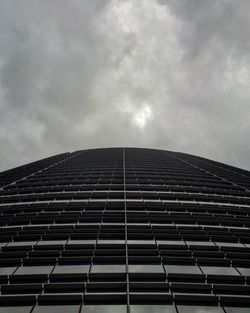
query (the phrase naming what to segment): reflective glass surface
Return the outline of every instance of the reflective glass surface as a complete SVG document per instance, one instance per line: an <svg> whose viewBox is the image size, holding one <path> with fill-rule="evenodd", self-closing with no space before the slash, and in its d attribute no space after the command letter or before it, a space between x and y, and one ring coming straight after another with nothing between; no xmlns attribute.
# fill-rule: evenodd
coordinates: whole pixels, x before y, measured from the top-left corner
<svg viewBox="0 0 250 313"><path fill-rule="evenodd" d="M128 271L132 273L163 273L163 269L162 265L150 264L151 265L145 264L147 265L129 265L129 267Z"/></svg>
<svg viewBox="0 0 250 313"><path fill-rule="evenodd" d="M86 305L82 307L81 313L125 313L127 312L127 308L126 305Z"/></svg>
<svg viewBox="0 0 250 313"><path fill-rule="evenodd" d="M171 245L185 245L185 242L181 240L180 241L176 240L168 240L170 241L166 240L158 240L157 242L158 244Z"/></svg>
<svg viewBox="0 0 250 313"><path fill-rule="evenodd" d="M67 240L53 240L49 241L39 241L37 245L60 245L66 244Z"/></svg>
<svg viewBox="0 0 250 313"><path fill-rule="evenodd" d="M16 274L48 274L52 272L53 266L25 266L23 267L19 267L15 273Z"/></svg>
<svg viewBox="0 0 250 313"><path fill-rule="evenodd" d="M221 307L209 306L193 306L195 305L190 306L186 306L178 305L177 308L179 313L224 313L222 308Z"/></svg>
<svg viewBox="0 0 250 313"><path fill-rule="evenodd" d="M224 308L226 312L227 313L248 313L250 312L250 308L248 307L249 308L237 307L224 307Z"/></svg>
<svg viewBox="0 0 250 313"><path fill-rule="evenodd" d="M206 246L214 246L214 243L213 242L205 241L186 241L187 244L190 245Z"/></svg>
<svg viewBox="0 0 250 313"><path fill-rule="evenodd" d="M220 246L231 247L229 246L234 247L244 247L243 244L239 243L235 243L221 242L216 242L215 241L216 245Z"/></svg>
<svg viewBox="0 0 250 313"><path fill-rule="evenodd" d="M90 266L88 265L58 265L60 266L56 266L53 271L53 275L55 272L56 274L63 273L88 273Z"/></svg>
<svg viewBox="0 0 250 313"><path fill-rule="evenodd" d="M182 265L165 265L165 269L167 273L174 273L191 274L201 274L201 272L198 266Z"/></svg>
<svg viewBox="0 0 250 313"><path fill-rule="evenodd" d="M9 275L13 274L13 273L16 269L16 267L0 267L0 275Z"/></svg>
<svg viewBox="0 0 250 313"><path fill-rule="evenodd" d="M135 244L154 245L155 243L155 241L151 240L128 240L127 243L130 244Z"/></svg>
<svg viewBox="0 0 250 313"><path fill-rule="evenodd" d="M0 220L1 240L7 243L0 250L0 294L0 313L64 313L107 312L156 313L245 313L248 308L223 308L214 306L213 298L224 304L231 299L235 305L242 306L247 302L250 271L247 257L249 244L239 244L237 238L247 238L249 232L246 223L250 201L245 187L250 186L250 177L234 168L223 168L223 163L216 167L214 162L179 153L121 148L117 149L90 150L57 156L44 161L37 167L32 163L30 169L28 165L0 175L0 198L1 216ZM18 306L2 309L1 305L6 303ZM179 305L170 303L171 296ZM37 301L32 309L27 305ZM221 242L223 238L227 241L234 240L237 242ZM231 265L239 264L239 270ZM131 306L124 305L127 300ZM68 305L51 305L62 303Z"/></svg>
<svg viewBox="0 0 250 313"><path fill-rule="evenodd" d="M31 306L20 306L16 307L0 307L0 313L30 313L32 308Z"/></svg>
<svg viewBox="0 0 250 313"><path fill-rule="evenodd" d="M172 305L130 305L130 313L176 313L176 310L174 306Z"/></svg>
<svg viewBox="0 0 250 313"><path fill-rule="evenodd" d="M74 245L78 244L77 245L83 244L81 245L88 244L95 244L96 242L96 240L70 240L67 242L67 246L69 244L73 245L76 244Z"/></svg>
<svg viewBox="0 0 250 313"><path fill-rule="evenodd" d="M250 268L237 268L242 275L245 276L250 276Z"/></svg>
<svg viewBox="0 0 250 313"><path fill-rule="evenodd" d="M125 240L98 240L97 244L125 244Z"/></svg>
<svg viewBox="0 0 250 313"><path fill-rule="evenodd" d="M201 268L204 273L204 274L227 275L239 275L235 268L231 267L222 267L202 266Z"/></svg>
<svg viewBox="0 0 250 313"><path fill-rule="evenodd" d="M126 267L127 266L118 264L103 265L97 264L99 265L93 265L91 269L91 273L122 273L126 271Z"/></svg>
<svg viewBox="0 0 250 313"><path fill-rule="evenodd" d="M45 305L39 305L41 306L36 306L32 312L33 313L78 313L79 311L80 306L78 305L49 305L51 306Z"/></svg>
<svg viewBox="0 0 250 313"><path fill-rule="evenodd" d="M25 246L34 245L38 242L36 241L29 241L25 242L21 241L22 242L11 242L7 245L10 246Z"/></svg>

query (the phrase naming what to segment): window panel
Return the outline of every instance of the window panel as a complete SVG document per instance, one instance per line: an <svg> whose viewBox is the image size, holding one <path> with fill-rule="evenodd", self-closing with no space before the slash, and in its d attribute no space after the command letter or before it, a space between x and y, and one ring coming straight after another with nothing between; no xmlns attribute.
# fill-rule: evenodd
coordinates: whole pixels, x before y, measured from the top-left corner
<svg viewBox="0 0 250 313"><path fill-rule="evenodd" d="M150 264L145 265L139 264L141 265L129 265L129 272L134 273L164 273L162 265Z"/></svg>
<svg viewBox="0 0 250 313"><path fill-rule="evenodd" d="M18 275L20 274L24 275L25 274L48 274L52 272L53 266L25 266L23 267L19 267L17 271L16 270L15 275L18 274Z"/></svg>
<svg viewBox="0 0 250 313"><path fill-rule="evenodd" d="M130 305L130 313L176 313L176 310L174 306L172 305Z"/></svg>
<svg viewBox="0 0 250 313"><path fill-rule="evenodd" d="M8 247L13 246L27 246L34 245L38 242L36 241L28 241L26 242L20 241L16 242L10 242L8 245Z"/></svg>
<svg viewBox="0 0 250 313"><path fill-rule="evenodd" d="M250 308L248 307L249 308L237 307L224 307L224 308L226 312L227 313L248 313L250 312Z"/></svg>
<svg viewBox="0 0 250 313"><path fill-rule="evenodd" d="M0 267L0 275L9 275L13 274L13 273L16 269L16 267Z"/></svg>
<svg viewBox="0 0 250 313"><path fill-rule="evenodd" d="M155 241L151 240L129 240L127 241L128 245L133 245L131 244L140 245L138 244L143 245L155 245Z"/></svg>
<svg viewBox="0 0 250 313"><path fill-rule="evenodd" d="M165 269L167 273L173 273L190 274L201 274L201 272L198 266L180 265L165 265Z"/></svg>
<svg viewBox="0 0 250 313"><path fill-rule="evenodd" d="M93 265L91 269L91 273L122 273L126 271L126 266L124 265L111 264L109 265L103 265L97 264L99 265Z"/></svg>
<svg viewBox="0 0 250 313"><path fill-rule="evenodd" d="M176 240L157 240L157 243L163 245L185 245L185 242L181 240L180 241Z"/></svg>
<svg viewBox="0 0 250 313"><path fill-rule="evenodd" d="M42 305L40 306L36 306L32 312L33 313L78 313L80 308L79 305L49 305L51 306L46 305Z"/></svg>
<svg viewBox="0 0 250 313"><path fill-rule="evenodd" d="M81 240L77 239L79 240L69 240L67 243L67 245L85 245L83 244L90 245L94 245L96 242L96 240Z"/></svg>
<svg viewBox="0 0 250 313"><path fill-rule="evenodd" d="M231 267L218 267L202 266L201 268L204 273L204 274L221 275L239 275L235 268Z"/></svg>
<svg viewBox="0 0 250 313"><path fill-rule="evenodd" d="M127 306L125 305L86 305L82 307L81 313L126 313L127 311Z"/></svg>
<svg viewBox="0 0 250 313"><path fill-rule="evenodd" d="M206 246L214 246L214 243L213 242L205 241L186 241L187 244L193 246L191 245Z"/></svg>
<svg viewBox="0 0 250 313"><path fill-rule="evenodd" d="M97 244L109 244L107 245L112 244L125 244L125 240L98 240Z"/></svg>
<svg viewBox="0 0 250 313"><path fill-rule="evenodd" d="M224 313L222 308L218 307L208 306L185 306L179 305L181 306L177 306L178 312L181 313Z"/></svg>
<svg viewBox="0 0 250 313"><path fill-rule="evenodd" d="M32 308L33 307L27 306L20 306L18 307L0 307L0 313L30 313Z"/></svg>
<svg viewBox="0 0 250 313"><path fill-rule="evenodd" d="M221 242L216 242L215 241L216 245L220 246L231 247L244 247L243 244L239 243L235 243Z"/></svg>
<svg viewBox="0 0 250 313"><path fill-rule="evenodd" d="M41 246L42 245L62 245L66 244L67 240L53 240L49 241L39 241L37 245Z"/></svg>
<svg viewBox="0 0 250 313"><path fill-rule="evenodd" d="M88 265L61 265L57 266L56 266L53 271L53 274L72 273L88 273L89 271L90 266Z"/></svg>
<svg viewBox="0 0 250 313"><path fill-rule="evenodd" d="M250 276L250 268L237 268L242 275L245 276Z"/></svg>

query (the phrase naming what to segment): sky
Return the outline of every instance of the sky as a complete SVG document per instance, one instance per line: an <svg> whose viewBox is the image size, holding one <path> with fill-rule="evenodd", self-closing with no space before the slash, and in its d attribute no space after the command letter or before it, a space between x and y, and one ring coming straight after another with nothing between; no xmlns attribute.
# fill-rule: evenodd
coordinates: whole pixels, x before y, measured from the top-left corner
<svg viewBox="0 0 250 313"><path fill-rule="evenodd" d="M250 170L250 0L102 0L0 0L0 171L63 152L102 147L144 147L183 152L201 156Z"/></svg>

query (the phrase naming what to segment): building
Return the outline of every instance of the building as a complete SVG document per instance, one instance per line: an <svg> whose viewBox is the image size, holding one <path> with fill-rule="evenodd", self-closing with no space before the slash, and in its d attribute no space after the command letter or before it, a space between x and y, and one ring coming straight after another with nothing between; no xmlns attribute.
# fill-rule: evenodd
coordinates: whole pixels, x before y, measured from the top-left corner
<svg viewBox="0 0 250 313"><path fill-rule="evenodd" d="M0 313L145 313L250 313L250 172L200 157L182 153L147 149L125 148L110 148L78 151L55 156L0 173L1 192L0 197L0 281L1 285L0 304Z"/></svg>

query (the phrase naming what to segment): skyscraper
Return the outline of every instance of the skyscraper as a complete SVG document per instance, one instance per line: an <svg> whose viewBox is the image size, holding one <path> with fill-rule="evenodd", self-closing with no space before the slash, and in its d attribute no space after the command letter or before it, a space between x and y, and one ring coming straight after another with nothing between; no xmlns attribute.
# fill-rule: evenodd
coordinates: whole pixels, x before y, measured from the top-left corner
<svg viewBox="0 0 250 313"><path fill-rule="evenodd" d="M245 313L250 311L250 172L200 157L182 153L149 149L123 148L109 148L78 151L55 156L0 173L1 192L0 197L0 244L1 248L0 269L1 294L0 299L0 313L95 313L99 312L136 313L148 312L159 313Z"/></svg>

